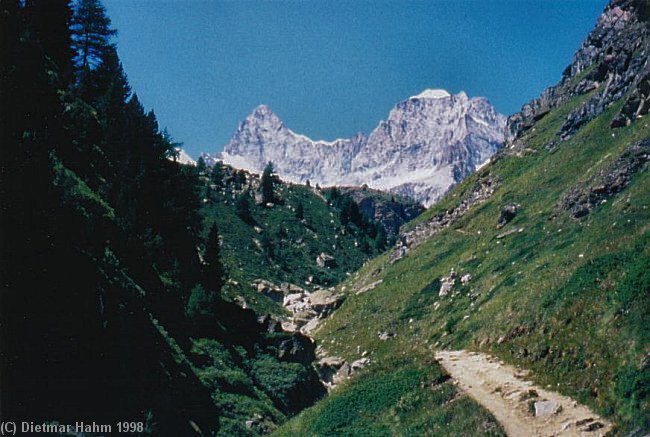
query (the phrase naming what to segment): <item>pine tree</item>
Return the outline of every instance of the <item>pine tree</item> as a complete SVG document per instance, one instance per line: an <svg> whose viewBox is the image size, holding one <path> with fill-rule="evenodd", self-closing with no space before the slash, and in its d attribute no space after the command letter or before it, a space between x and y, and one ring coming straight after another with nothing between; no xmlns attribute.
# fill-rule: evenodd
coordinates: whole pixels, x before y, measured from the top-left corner
<svg viewBox="0 0 650 437"><path fill-rule="evenodd" d="M197 163L196 168L199 173L202 173L206 171L206 167L207 167L204 159L202 158L204 157L199 157L197 161Z"/></svg>
<svg viewBox="0 0 650 437"><path fill-rule="evenodd" d="M2 387L2 417L24 417L28 412L35 417L56 417L70 421L69 412L108 421L140 408L161 413L161 429L169 429L165 422L176 394L168 395L169 385L157 386L159 369L147 358L161 351L151 340L153 327L144 311L145 306L168 326L181 319L184 304L189 303L190 312L214 309L215 293L203 284L193 288L201 274L196 254L199 203L193 191L197 184L195 173L160 156L169 143L161 136L153 113L145 114L136 98L126 106L119 90L95 83L98 92L92 105L65 91L65 44L56 40L65 20L65 3L61 0L0 0L0 144L0 228L13 230L2 234L0 273L3 284L0 309ZM125 169L108 182L124 193L122 205L83 183L92 177L104 181L93 167L96 161L106 161L112 170ZM103 152L113 130L112 116L126 120L120 149L126 151L123 162L107 156L88 158L90 149ZM115 388L126 380L134 395L120 404ZM87 79L92 86L102 64L110 60L106 51ZM126 349L136 352L119 366L114 365ZM152 291L134 300L137 283ZM95 120L91 129L80 116ZM108 84L115 84L115 74L108 74ZM47 10L57 15L48 23ZM130 209L138 209L135 215L124 213ZM214 409L206 396L209 411ZM189 226L197 218L197 226Z"/></svg>
<svg viewBox="0 0 650 437"><path fill-rule="evenodd" d="M129 99L131 91L125 72L114 47L109 47L104 52L96 70L93 72L92 95L93 99L88 102L94 104L98 110L102 112L103 118L108 118L106 129L114 128L118 129L123 126L115 126L115 118L119 113L123 113L126 103Z"/></svg>
<svg viewBox="0 0 650 437"><path fill-rule="evenodd" d="M235 171L233 183L237 188L241 188L246 182L246 172L243 170L237 170L239 171Z"/></svg>
<svg viewBox="0 0 650 437"><path fill-rule="evenodd" d="M214 222L211 227L207 239L204 257L204 261L206 265L205 271L206 275L206 284L212 291L219 292L224 282L224 268L221 259L219 232L216 222Z"/></svg>
<svg viewBox="0 0 650 437"><path fill-rule="evenodd" d="M387 235L385 231L383 226L381 224L377 223L377 229L374 241L375 251L380 252L384 250L386 246L387 242Z"/></svg>
<svg viewBox="0 0 650 437"><path fill-rule="evenodd" d="M250 224L254 223L251 213L250 208L250 203L248 197L244 192L237 197L235 205L236 211L238 215L245 223Z"/></svg>
<svg viewBox="0 0 650 437"><path fill-rule="evenodd" d="M338 204L339 198L339 192L337 188L335 187L329 191L329 193L328 197L331 203L335 206Z"/></svg>
<svg viewBox="0 0 650 437"><path fill-rule="evenodd" d="M106 14L105 9L100 0L78 0L75 6L75 10L71 25L72 33L73 47L77 53L77 62L83 73L99 65L106 51L114 46L110 42L112 37L116 34L116 30L111 28L111 21Z"/></svg>
<svg viewBox="0 0 650 437"><path fill-rule="evenodd" d="M300 220L304 219L304 207L302 203L300 201L296 207L295 214L297 219L298 218Z"/></svg>
<svg viewBox="0 0 650 437"><path fill-rule="evenodd" d="M273 181L272 177L274 169L272 162L269 161L263 171L261 178L261 184L262 198L264 203L272 203L274 200L273 185Z"/></svg>
<svg viewBox="0 0 650 437"><path fill-rule="evenodd" d="M224 176L225 176L223 167L218 163L215 163L212 169L211 174L211 179L214 184L218 186L222 186Z"/></svg>
<svg viewBox="0 0 650 437"><path fill-rule="evenodd" d="M201 286L201 284L197 284L192 289L185 308L185 315L193 319L203 319L213 315L214 297Z"/></svg>

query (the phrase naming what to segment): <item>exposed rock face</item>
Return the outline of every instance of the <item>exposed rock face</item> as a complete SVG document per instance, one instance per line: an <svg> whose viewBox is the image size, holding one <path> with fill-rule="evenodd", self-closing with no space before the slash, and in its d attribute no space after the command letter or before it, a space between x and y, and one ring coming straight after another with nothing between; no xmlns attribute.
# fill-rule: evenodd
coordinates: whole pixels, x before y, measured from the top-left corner
<svg viewBox="0 0 650 437"><path fill-rule="evenodd" d="M574 56L572 63L565 69L561 80L557 85L547 88L540 97L523 106L521 112L509 117L506 132L506 150L524 148L525 144L519 140L522 136L535 122L543 117L552 109L574 97L593 91L595 93L581 105L569 114L561 130L562 139L567 139L580 127L597 116L632 89L625 105L614 122L613 127L628 125L632 119L647 114L650 106L648 99L650 88L649 78L650 66L648 62L650 38L647 0L614 0L606 8L593 29Z"/></svg>
<svg viewBox="0 0 650 437"><path fill-rule="evenodd" d="M647 74L636 86L626 101L625 105L617 116L612 122L611 127L613 128L626 126L631 124L633 120L649 113L650 105L650 74Z"/></svg>
<svg viewBox="0 0 650 437"><path fill-rule="evenodd" d="M378 333L378 337L380 340L385 341L391 338L395 337L396 334L391 332L385 331L384 332L380 332Z"/></svg>
<svg viewBox="0 0 650 437"><path fill-rule="evenodd" d="M310 181L324 186L337 185L359 186L363 185L408 196L426 205L433 203L451 187L488 159L502 145L505 120L484 97L470 98L463 92L453 95L443 90L427 90L396 105L385 121L381 121L368 137L359 134L349 139L339 139L331 142L315 141L291 131L267 106L261 105L242 122L234 135L218 158L231 165L257 172L261 171L268 161L273 162L277 173L283 178L295 182ZM206 162L216 159L207 155Z"/></svg>
<svg viewBox="0 0 650 437"><path fill-rule="evenodd" d="M299 362L305 365L310 365L314 359L315 347L314 343L306 336L293 334L289 339L282 340L278 346L278 358L295 362Z"/></svg>
<svg viewBox="0 0 650 437"><path fill-rule="evenodd" d="M450 274L440 279L439 297L445 297L452 293L452 296L458 294L459 292L458 288L454 289L457 279L460 279L461 285L466 285L470 282L472 278L471 274L468 273L461 275L451 268ZM473 293L469 295L471 297Z"/></svg>
<svg viewBox="0 0 650 437"><path fill-rule="evenodd" d="M322 253L316 258L316 262L319 267L324 268L331 268L336 267L336 260L333 256L323 253Z"/></svg>
<svg viewBox="0 0 650 437"><path fill-rule="evenodd" d="M285 295L295 293L305 293L304 289L296 285L288 283L283 283L279 286L269 281L262 279L256 279L251 285L257 292L265 295L276 302L282 303L285 297Z"/></svg>
<svg viewBox="0 0 650 437"><path fill-rule="evenodd" d="M339 357L329 356L320 346L316 348L315 342L309 337L310 333L327 317L342 304L345 298L343 294L337 294L333 288L327 289L320 289L310 292L294 284L283 283L279 286L262 279L257 279L251 285L255 290L276 300L280 296L283 307L292 315L284 318L279 318L269 315L259 316L257 322L268 332L283 332L293 333L291 337L280 338L275 346L278 358L287 361L298 362L306 365L313 363L321 385L331 391L337 385L371 363L370 358L366 357L366 352L358 359L350 363ZM320 357L320 361L314 362L315 353ZM387 338L392 337L396 334L387 334Z"/></svg>
<svg viewBox="0 0 650 437"><path fill-rule="evenodd" d="M421 214L424 210L422 205L403 196L387 194L383 192L363 187L340 187L339 191L352 197L359 207L360 212L368 219L377 221L382 225L388 237L393 238L398 234L401 226Z"/></svg>
<svg viewBox="0 0 650 437"><path fill-rule="evenodd" d="M337 384L339 383L350 375L350 367L343 358L335 357L325 357L316 364L320 379L326 387L330 390Z"/></svg>
<svg viewBox="0 0 650 437"><path fill-rule="evenodd" d="M513 219L516 215L520 205L514 204L508 204L502 208L498 221L497 228L500 228L504 226Z"/></svg>
<svg viewBox="0 0 650 437"><path fill-rule="evenodd" d="M358 295L366 292L372 290L382 283L383 283L383 279L379 279L379 280L373 282L358 289L358 290L354 293Z"/></svg>
<svg viewBox="0 0 650 437"><path fill-rule="evenodd" d="M318 361L316 365L321 381L330 392L333 389L339 384L350 377L355 373L370 364L371 360L367 357L363 357L350 363L339 357L327 356Z"/></svg>
<svg viewBox="0 0 650 437"><path fill-rule="evenodd" d="M455 283L455 278L443 278L439 292L439 297L444 297L448 295L452 290Z"/></svg>
<svg viewBox="0 0 650 437"><path fill-rule="evenodd" d="M581 126L600 114L627 93L626 102L619 115L614 121L614 127L628 124L632 118L642 117L648 113L649 76L650 66L648 58L650 51L649 7L646 0L614 0L605 9L596 26L576 53L571 64L565 69L560 83L546 89L540 97L524 105L520 112L509 117L506 128L505 146L490 160L495 161L505 154L517 154L528 149L523 135L539 120L552 110L570 99L593 91L592 96L570 113L560 131L562 138L567 139ZM489 177L480 179L480 183L474 187L471 194L454 209L438 214L426 222L418 224L414 229L401 233L395 247L390 255L391 263L401 259L409 250L448 226L468 211L470 207L483 201L492 195L498 186L498 180ZM595 204L583 199L600 197L594 184L595 191L586 193L583 187L568 195L562 202L560 208L571 209L574 215L585 214ZM546 147L552 148L558 145L555 141Z"/></svg>
<svg viewBox="0 0 650 437"><path fill-rule="evenodd" d="M280 288L276 286L272 283L268 281L264 280L259 280L252 283L253 288L258 292L265 295L270 298L276 302L283 302L285 292Z"/></svg>
<svg viewBox="0 0 650 437"><path fill-rule="evenodd" d="M556 207L556 211L567 210L576 219L586 216L597 206L607 201L608 198L618 193L628 186L634 174L645 169L650 161L650 139L645 139L627 147L625 151L612 163L593 177L584 185L571 189Z"/></svg>
<svg viewBox="0 0 650 437"><path fill-rule="evenodd" d="M292 315L280 322L282 330L289 332L298 332L307 334L318 326L321 320L330 315L344 300L344 295L337 294L333 288L316 290L311 292L293 284L284 283L279 286L265 280L259 279L250 284L255 290L282 304L285 309Z"/></svg>
<svg viewBox="0 0 650 437"><path fill-rule="evenodd" d="M442 230L446 228L470 210L470 208L485 201L492 195L499 185L497 180L491 176L486 171L478 180L467 196L461 200L459 204L456 208L437 214L425 222L416 225L414 229L400 233L399 238L389 257L391 263L394 263L405 256L411 248L415 247Z"/></svg>
<svg viewBox="0 0 650 437"><path fill-rule="evenodd" d="M275 113L265 105L260 105L242 122L220 156L225 163L255 172L261 172L268 161L272 161L276 172L285 179L298 182L309 180L314 183L321 183L332 178L337 179L350 170L352 157L358 153L361 147L368 140L360 134L350 139L339 139L332 142L314 141L287 128Z"/></svg>

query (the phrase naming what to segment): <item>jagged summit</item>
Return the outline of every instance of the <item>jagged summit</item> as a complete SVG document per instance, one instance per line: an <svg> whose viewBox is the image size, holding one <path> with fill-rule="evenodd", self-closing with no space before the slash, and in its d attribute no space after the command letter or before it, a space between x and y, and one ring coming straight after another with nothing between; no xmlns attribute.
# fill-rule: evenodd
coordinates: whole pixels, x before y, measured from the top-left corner
<svg viewBox="0 0 650 437"><path fill-rule="evenodd" d="M417 95L409 97L409 99L437 99L450 97L451 95L449 92L443 89L427 89Z"/></svg>
<svg viewBox="0 0 650 437"><path fill-rule="evenodd" d="M313 140L286 127L280 118L266 105L260 105L242 122L222 153L216 156L204 155L207 163L219 158L228 164L259 173L268 161L272 161L278 174L284 179L295 182L310 181L324 186L337 185L363 185L408 196L426 205L433 203L451 187L488 159L501 146L506 119L483 97L470 98L464 91L454 95L443 89L426 89L421 93L398 103L367 137L361 133L352 137L331 141Z"/></svg>
<svg viewBox="0 0 650 437"><path fill-rule="evenodd" d="M267 105L261 104L254 109L246 118L245 120L240 123L238 130L243 130L252 126L262 126L268 128L274 127L272 128L280 129L284 127L282 121Z"/></svg>
<svg viewBox="0 0 650 437"><path fill-rule="evenodd" d="M270 108L270 107L265 104L259 104L254 110L252 114L256 115L260 115L273 114L273 112Z"/></svg>

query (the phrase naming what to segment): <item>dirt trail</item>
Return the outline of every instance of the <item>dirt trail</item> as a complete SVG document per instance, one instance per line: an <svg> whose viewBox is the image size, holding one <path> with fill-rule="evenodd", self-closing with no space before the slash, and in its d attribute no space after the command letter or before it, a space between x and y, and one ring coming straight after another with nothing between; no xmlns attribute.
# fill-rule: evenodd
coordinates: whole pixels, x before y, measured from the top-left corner
<svg viewBox="0 0 650 437"><path fill-rule="evenodd" d="M604 436L612 427L611 423L595 414L588 408L561 394L543 389L524 379L525 372L508 365L489 355L461 350L462 351L441 351L436 353L436 358L457 383L459 387L493 414L502 426L510 437L546 436Z"/></svg>

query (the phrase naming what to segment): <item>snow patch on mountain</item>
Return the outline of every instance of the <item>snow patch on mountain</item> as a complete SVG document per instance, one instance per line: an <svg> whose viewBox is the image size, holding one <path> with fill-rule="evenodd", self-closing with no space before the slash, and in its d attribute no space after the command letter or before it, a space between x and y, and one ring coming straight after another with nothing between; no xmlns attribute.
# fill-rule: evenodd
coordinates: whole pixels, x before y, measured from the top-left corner
<svg viewBox="0 0 650 437"><path fill-rule="evenodd" d="M412 96L408 99L433 98L433 99L450 97L452 95L448 91L441 89L426 89L421 93L415 96Z"/></svg>
<svg viewBox="0 0 650 437"><path fill-rule="evenodd" d="M182 164L195 166L196 165L196 161L183 149L179 147L175 148L176 155L175 157L171 157L168 159L178 162Z"/></svg>

